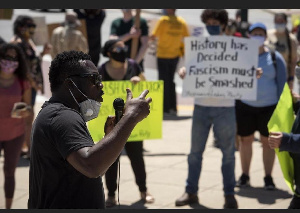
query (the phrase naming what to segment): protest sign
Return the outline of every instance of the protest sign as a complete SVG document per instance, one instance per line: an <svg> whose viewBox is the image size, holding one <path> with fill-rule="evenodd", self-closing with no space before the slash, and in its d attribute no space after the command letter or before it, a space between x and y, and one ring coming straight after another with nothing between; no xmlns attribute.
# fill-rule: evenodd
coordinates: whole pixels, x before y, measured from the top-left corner
<svg viewBox="0 0 300 213"><path fill-rule="evenodd" d="M122 98L126 102L127 93L126 92L126 88L132 89L131 90L134 98L138 97L145 89L149 90L147 97L151 97L152 101L150 104L150 113L147 118L142 121L135 127L130 136L128 141L139 141L147 139L161 139L162 137L163 100L163 81L142 81L136 84L134 84L129 81L103 81L103 89L105 94L103 96L104 101L102 103L98 117L88 122L87 125L94 142L97 142L103 138L104 134L104 126L106 119L108 115L115 115L115 111L113 107L113 102L115 98Z"/></svg>
<svg viewBox="0 0 300 213"><path fill-rule="evenodd" d="M11 20L13 15L13 9L0 9L0 19L3 20L1 19L7 20Z"/></svg>
<svg viewBox="0 0 300 213"><path fill-rule="evenodd" d="M46 19L45 16L36 16L32 17L33 20L36 25L36 28L32 38L33 42L38 46L43 45L48 42L48 31L46 23Z"/></svg>
<svg viewBox="0 0 300 213"><path fill-rule="evenodd" d="M259 45L258 41L249 39L230 36L212 36L202 37L185 37L185 59L186 75L183 84L183 88L182 97L208 97L233 99L256 100L257 94L257 88L256 69L258 65L258 55Z"/></svg>

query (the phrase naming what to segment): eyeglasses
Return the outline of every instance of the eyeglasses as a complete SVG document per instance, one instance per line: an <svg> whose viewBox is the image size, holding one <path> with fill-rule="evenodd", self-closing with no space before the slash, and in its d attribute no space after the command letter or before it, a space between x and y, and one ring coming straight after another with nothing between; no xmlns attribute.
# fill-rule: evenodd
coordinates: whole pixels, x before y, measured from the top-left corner
<svg viewBox="0 0 300 213"><path fill-rule="evenodd" d="M102 81L102 76L99 74L85 74L81 73L83 74L76 74L67 76L70 77L76 76L84 78L88 77L94 85L100 85Z"/></svg>

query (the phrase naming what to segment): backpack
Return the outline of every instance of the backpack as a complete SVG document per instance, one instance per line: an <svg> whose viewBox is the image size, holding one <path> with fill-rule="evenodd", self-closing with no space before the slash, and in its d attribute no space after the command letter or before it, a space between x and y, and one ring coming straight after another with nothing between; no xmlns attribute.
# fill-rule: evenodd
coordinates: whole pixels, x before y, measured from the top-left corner
<svg viewBox="0 0 300 213"><path fill-rule="evenodd" d="M271 50L270 51L271 56L273 64L273 65L275 69L276 72L277 70L277 64L275 51Z"/></svg>

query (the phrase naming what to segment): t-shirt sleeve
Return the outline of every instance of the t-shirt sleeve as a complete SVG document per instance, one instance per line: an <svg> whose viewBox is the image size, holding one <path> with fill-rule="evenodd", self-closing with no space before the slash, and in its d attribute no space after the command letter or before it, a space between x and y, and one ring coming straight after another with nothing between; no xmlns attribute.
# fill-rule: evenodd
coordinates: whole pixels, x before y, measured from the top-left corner
<svg viewBox="0 0 300 213"><path fill-rule="evenodd" d="M112 22L110 31L110 35L117 35L117 20L116 20Z"/></svg>
<svg viewBox="0 0 300 213"><path fill-rule="evenodd" d="M67 110L61 109L63 110L58 111L56 116L52 120L50 126L54 144L61 155L66 159L69 154L82 148L86 147L90 147L94 145L94 143L88 131L86 124L81 116L76 112L72 110Z"/></svg>
<svg viewBox="0 0 300 213"><path fill-rule="evenodd" d="M188 27L185 21L183 21L183 36L185 37L190 35L189 32Z"/></svg>
<svg viewBox="0 0 300 213"><path fill-rule="evenodd" d="M154 28L152 32L152 36L153 35L157 37L159 37L161 35L162 23L162 19L159 19L157 23L156 23Z"/></svg>
<svg viewBox="0 0 300 213"><path fill-rule="evenodd" d="M148 28L147 21L146 20L141 18L141 27L140 25L141 31L141 35L144 36L148 36L149 32L148 33Z"/></svg>

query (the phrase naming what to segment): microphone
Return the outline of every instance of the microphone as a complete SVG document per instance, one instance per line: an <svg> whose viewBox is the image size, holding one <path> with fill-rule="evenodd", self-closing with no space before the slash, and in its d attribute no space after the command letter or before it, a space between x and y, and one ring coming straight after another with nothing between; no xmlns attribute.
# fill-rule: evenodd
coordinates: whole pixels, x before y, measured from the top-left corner
<svg viewBox="0 0 300 213"><path fill-rule="evenodd" d="M123 111L125 104L123 99L121 98L116 98L113 103L113 106L115 110L115 124L117 124L122 117L123 115Z"/></svg>

